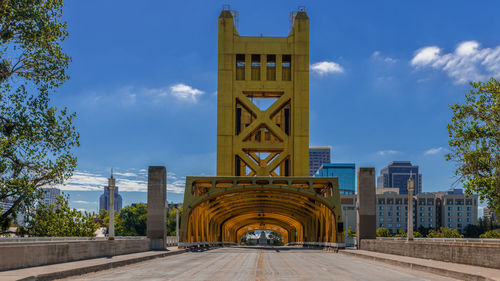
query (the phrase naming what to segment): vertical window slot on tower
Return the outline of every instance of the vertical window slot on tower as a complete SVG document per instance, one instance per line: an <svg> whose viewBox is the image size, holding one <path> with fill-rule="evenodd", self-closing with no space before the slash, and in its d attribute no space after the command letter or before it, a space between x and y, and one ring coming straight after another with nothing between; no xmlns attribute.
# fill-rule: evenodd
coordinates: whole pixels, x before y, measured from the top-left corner
<svg viewBox="0 0 500 281"><path fill-rule="evenodd" d="M284 111L284 116L285 122L284 126L285 132L287 135L290 135L290 110L289 108L285 108Z"/></svg>
<svg viewBox="0 0 500 281"><path fill-rule="evenodd" d="M241 176L241 164L240 159L238 155L236 155L235 158L235 175L237 176Z"/></svg>
<svg viewBox="0 0 500 281"><path fill-rule="evenodd" d="M237 54L236 57L236 80L245 80L245 55L243 54Z"/></svg>
<svg viewBox="0 0 500 281"><path fill-rule="evenodd" d="M251 80L260 80L260 74L261 64L260 55L253 54L252 56L251 54Z"/></svg>
<svg viewBox="0 0 500 281"><path fill-rule="evenodd" d="M241 130L241 115L242 111L240 107L237 107L236 110L236 135L240 135L239 134Z"/></svg>
<svg viewBox="0 0 500 281"><path fill-rule="evenodd" d="M266 80L271 81L275 81L276 79L276 55L267 55L267 61L266 65L267 67L266 76Z"/></svg>
<svg viewBox="0 0 500 281"><path fill-rule="evenodd" d="M282 80L285 81L291 81L291 55L283 55L282 58Z"/></svg>

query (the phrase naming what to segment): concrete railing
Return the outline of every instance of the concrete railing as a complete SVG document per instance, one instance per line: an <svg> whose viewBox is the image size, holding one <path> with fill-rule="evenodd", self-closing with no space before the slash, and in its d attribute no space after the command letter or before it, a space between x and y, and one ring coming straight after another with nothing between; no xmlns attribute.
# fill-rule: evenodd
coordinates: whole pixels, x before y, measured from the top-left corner
<svg viewBox="0 0 500 281"><path fill-rule="evenodd" d="M187 242L182 242L178 243L179 247L184 247L188 248L195 247L224 247L237 246L237 243L233 242L214 242L206 241L204 242L195 242L191 243Z"/></svg>
<svg viewBox="0 0 500 281"><path fill-rule="evenodd" d="M321 242L289 242L291 243L287 243L286 246L303 246L320 247L324 247L341 248L345 248L345 243L339 243Z"/></svg>
<svg viewBox="0 0 500 281"><path fill-rule="evenodd" d="M365 250L397 255L428 259L487 267L500 269L500 244L498 239L465 239L429 238L417 239L411 242L401 239L388 239L362 239L360 243L360 249Z"/></svg>
<svg viewBox="0 0 500 281"><path fill-rule="evenodd" d="M452 242L471 243L500 243L500 239L484 238L414 238L415 241L436 242ZM377 237L378 240L407 240L407 238L405 237Z"/></svg>
<svg viewBox="0 0 500 281"><path fill-rule="evenodd" d="M0 271L21 268L73 261L126 254L149 251L151 248L150 239L144 236L118 236L113 240L109 240L105 237L20 237L12 238L10 237L0 238ZM177 237L173 236L168 236L165 240L165 247L178 246Z"/></svg>

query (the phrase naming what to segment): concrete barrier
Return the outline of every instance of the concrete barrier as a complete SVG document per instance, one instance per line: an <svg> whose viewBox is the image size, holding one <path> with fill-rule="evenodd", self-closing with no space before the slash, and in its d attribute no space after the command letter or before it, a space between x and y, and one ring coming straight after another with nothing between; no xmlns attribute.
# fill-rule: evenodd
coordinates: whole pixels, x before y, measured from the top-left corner
<svg viewBox="0 0 500 281"><path fill-rule="evenodd" d="M436 260L457 263L500 269L500 243L475 242L447 241L443 242L439 241L433 241L417 240L410 242L403 240L361 239L360 249L364 250L411 257Z"/></svg>
<svg viewBox="0 0 500 281"><path fill-rule="evenodd" d="M127 254L148 251L150 250L150 240L144 237L121 239L118 237L114 240L105 240L101 239L95 240L75 240L71 241L63 240L41 241L32 241L26 240L22 242L5 242L0 243L0 271L51 264L103 257Z"/></svg>

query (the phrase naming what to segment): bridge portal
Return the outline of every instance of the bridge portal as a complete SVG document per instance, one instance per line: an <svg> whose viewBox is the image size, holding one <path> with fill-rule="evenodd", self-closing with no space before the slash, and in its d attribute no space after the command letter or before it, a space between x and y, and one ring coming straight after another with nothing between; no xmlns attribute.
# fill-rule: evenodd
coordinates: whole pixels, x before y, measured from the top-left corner
<svg viewBox="0 0 500 281"><path fill-rule="evenodd" d="M286 37L251 37L238 35L236 13L224 8L219 17L217 137L217 177L187 177L184 199L180 233L181 245L186 246L209 242L239 242L246 229L256 225L267 225L283 230L283 240L296 243L305 242L336 246L343 244L343 230L338 179L308 177L309 169L309 19L304 8L293 14L290 34Z"/></svg>

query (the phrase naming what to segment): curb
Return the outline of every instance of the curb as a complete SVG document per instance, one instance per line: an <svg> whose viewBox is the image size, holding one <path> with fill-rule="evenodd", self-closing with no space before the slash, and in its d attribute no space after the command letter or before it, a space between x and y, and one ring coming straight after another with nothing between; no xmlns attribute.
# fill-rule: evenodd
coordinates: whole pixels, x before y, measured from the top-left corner
<svg viewBox="0 0 500 281"><path fill-rule="evenodd" d="M136 263L168 256L176 255L188 252L190 250L186 249L184 250L175 251L167 252L162 252L156 255L152 255L143 257L133 258L125 260L104 263L102 264L78 268L55 272L26 277L18 280L27 281L40 281L60 279L78 275L110 269Z"/></svg>
<svg viewBox="0 0 500 281"><path fill-rule="evenodd" d="M429 266L408 262L400 261L392 259L372 256L353 252L339 251L340 254L362 258L370 260L382 262L393 265L408 268L413 270L417 270L427 272L438 275L468 281L496 281L481 275L472 274L446 269L439 267L435 267Z"/></svg>

